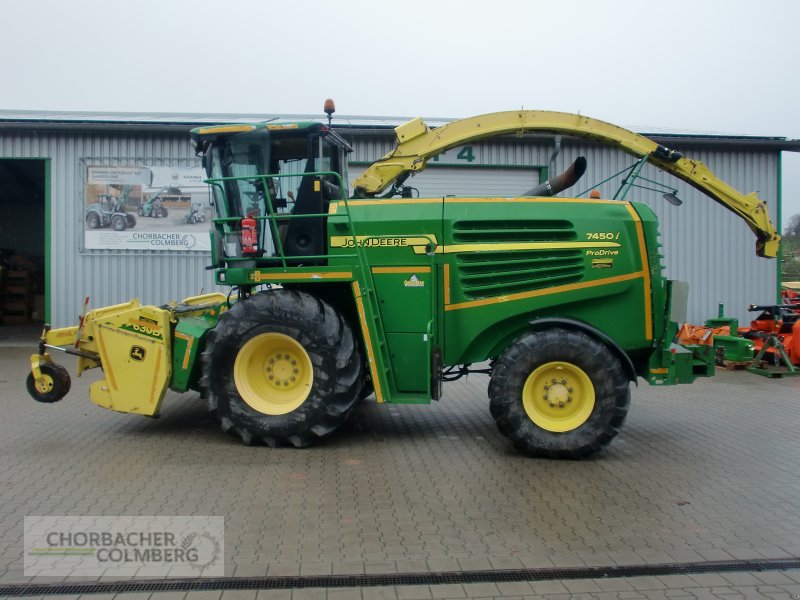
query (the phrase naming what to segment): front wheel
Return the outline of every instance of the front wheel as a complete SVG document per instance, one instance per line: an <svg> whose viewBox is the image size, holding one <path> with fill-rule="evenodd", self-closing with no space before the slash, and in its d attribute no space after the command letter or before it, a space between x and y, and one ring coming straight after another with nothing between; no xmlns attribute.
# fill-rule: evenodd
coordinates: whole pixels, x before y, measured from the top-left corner
<svg viewBox="0 0 800 600"><path fill-rule="evenodd" d="M126 229L127 225L127 221L125 216L118 214L112 217L111 221L111 225L114 231L122 231Z"/></svg>
<svg viewBox="0 0 800 600"><path fill-rule="evenodd" d="M211 331L206 349L203 354L203 374L201 385L209 400L209 408L218 413L223 429L237 435L246 443L262 442L272 446L290 444L296 447L305 447L339 427L349 415L359 398L362 360L351 329L339 313L327 303L304 292L280 289L260 293L236 303L222 315L216 327Z"/></svg>
<svg viewBox="0 0 800 600"><path fill-rule="evenodd" d="M630 401L629 383L619 360L605 344L585 332L559 328L528 332L515 341L499 358L493 367L489 390L491 412L500 431L528 455L555 458L584 458L606 447L617 434L627 414Z"/></svg>
<svg viewBox="0 0 800 600"><path fill-rule="evenodd" d="M53 403L59 401L69 392L71 385L71 380L68 372L63 366L53 363L45 363L40 366L42 377L38 385L32 373L29 373L26 382L27 391L36 401L44 403Z"/></svg>

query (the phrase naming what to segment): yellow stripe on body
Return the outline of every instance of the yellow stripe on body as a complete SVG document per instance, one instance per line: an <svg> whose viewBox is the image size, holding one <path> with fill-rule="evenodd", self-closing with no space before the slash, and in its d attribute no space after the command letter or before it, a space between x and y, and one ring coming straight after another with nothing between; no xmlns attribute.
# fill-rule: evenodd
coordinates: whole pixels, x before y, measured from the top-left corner
<svg viewBox="0 0 800 600"><path fill-rule="evenodd" d="M526 299L589 288L638 279L645 276L643 272L637 272L588 282L563 285L545 289L510 294L496 297L458 303L445 306L445 311L458 310Z"/></svg>
<svg viewBox="0 0 800 600"><path fill-rule="evenodd" d="M648 256L644 237L643 228L640 217L630 203L626 203L626 207L635 223L639 248L644 276L644 299L645 321L645 339L649 340L653 340L652 306L651 283Z"/></svg>
<svg viewBox="0 0 800 600"><path fill-rule="evenodd" d="M190 360L191 350L193 346L194 338L180 332L175 332L174 336L187 342L187 345L182 364L182 369L187 369Z"/></svg>
<svg viewBox="0 0 800 600"><path fill-rule="evenodd" d="M360 321L365 341L373 384L376 398L379 403L383 403L384 401L378 372L370 334L367 322L360 289L358 282L353 282L352 285Z"/></svg>
<svg viewBox="0 0 800 600"><path fill-rule="evenodd" d="M337 272L315 273L283 273L273 274L263 273L256 271L250 275L253 282L271 281L294 280L338 279L352 279L353 275L352 272Z"/></svg>
<svg viewBox="0 0 800 600"><path fill-rule="evenodd" d="M426 273L430 273L432 268L425 266L417 267L409 266L407 267L373 267L371 271L375 274L403 274Z"/></svg>
<svg viewBox="0 0 800 600"><path fill-rule="evenodd" d="M201 135L213 134L220 133L235 133L251 131L256 128L251 125L231 125L229 126L217 126L202 128L197 132Z"/></svg>
<svg viewBox="0 0 800 600"><path fill-rule="evenodd" d="M436 246L435 254L448 254L468 252L486 252L509 251L542 250L567 249L619 248L621 244L614 242L521 242L517 243L485 243L459 244ZM425 254L425 247L413 246L415 254Z"/></svg>
<svg viewBox="0 0 800 600"><path fill-rule="evenodd" d="M444 267L444 304L449 305L451 300L450 279L450 264L445 262Z"/></svg>
<svg viewBox="0 0 800 600"><path fill-rule="evenodd" d="M421 204L430 204L445 203L449 204L468 203L507 203L511 204L524 203L570 203L593 204L608 204L610 200L603 200L572 198L545 198L523 197L498 197L476 198L449 198L395 199L348 200L348 205L357 207L366 206Z"/></svg>

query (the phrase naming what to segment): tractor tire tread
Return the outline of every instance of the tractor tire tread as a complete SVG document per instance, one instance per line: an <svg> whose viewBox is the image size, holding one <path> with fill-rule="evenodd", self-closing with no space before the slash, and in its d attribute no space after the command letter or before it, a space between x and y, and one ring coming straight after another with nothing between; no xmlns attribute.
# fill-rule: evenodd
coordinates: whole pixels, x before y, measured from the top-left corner
<svg viewBox="0 0 800 600"><path fill-rule="evenodd" d="M602 342L582 331L556 327L524 334L505 351L494 364L489 387L490 411L500 432L526 453L537 457L579 459L588 457L607 447L623 426L630 404L630 385L619 361ZM522 387L533 368L553 360L577 363L590 378L595 388L596 402L595 409L587 421L575 430L563 433L549 432L535 425L525 411L521 399Z"/></svg>
<svg viewBox="0 0 800 600"><path fill-rule="evenodd" d="M40 393L35 386L35 380L32 373L29 373L26 382L26 386L27 390L32 397L39 402L46 403L53 403L59 401L68 394L71 388L71 378L66 368L61 365L53 363L47 363L40 366L42 373L51 377L53 381L53 387L51 391L46 394Z"/></svg>
<svg viewBox="0 0 800 600"><path fill-rule="evenodd" d="M271 447L290 445L299 448L307 447L336 430L351 413L360 396L361 372L362 361L353 332L341 316L331 305L308 293L289 289L280 289L262 292L236 303L222 315L216 327L209 333L205 350L202 355L203 371L199 384L208 401L208 409L221 413L223 430L239 437L246 445L259 442ZM236 392L231 370L236 352L255 329L256 333L273 330L296 339L310 354L319 353L312 361L314 368L314 382L310 396L302 405L287 415L274 416L262 415L249 408ZM222 380L230 380L227 389Z"/></svg>

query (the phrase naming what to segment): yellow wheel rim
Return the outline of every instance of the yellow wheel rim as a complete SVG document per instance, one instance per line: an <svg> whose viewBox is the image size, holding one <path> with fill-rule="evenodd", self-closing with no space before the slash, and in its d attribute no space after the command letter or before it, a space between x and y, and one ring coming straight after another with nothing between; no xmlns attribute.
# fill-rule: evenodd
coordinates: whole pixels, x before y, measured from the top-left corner
<svg viewBox="0 0 800 600"><path fill-rule="evenodd" d="M234 365L234 380L238 391L244 401L252 408L261 413L271 415L281 415L289 413L301 406L309 395L313 382L313 367L310 359L303 346L294 339L286 335L278 333L265 333L256 336L246 342L237 355Z"/></svg>
<svg viewBox="0 0 800 600"><path fill-rule="evenodd" d="M585 372L574 364L554 361L543 364L532 372L527 379L523 388L523 403L525 411L534 423L545 430L555 432L567 432L577 428L587 421L595 406L595 393L593 384Z"/></svg>
<svg viewBox="0 0 800 600"><path fill-rule="evenodd" d="M54 384L53 378L49 375L42 373L41 380L35 382L35 386L38 391L43 394L49 393L53 390Z"/></svg>

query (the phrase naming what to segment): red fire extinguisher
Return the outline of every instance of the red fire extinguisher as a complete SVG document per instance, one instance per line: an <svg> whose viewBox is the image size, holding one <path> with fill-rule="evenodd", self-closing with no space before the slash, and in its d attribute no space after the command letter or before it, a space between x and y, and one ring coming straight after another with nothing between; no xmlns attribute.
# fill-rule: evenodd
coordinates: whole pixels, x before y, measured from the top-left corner
<svg viewBox="0 0 800 600"><path fill-rule="evenodd" d="M253 218L253 213L248 213L246 217L241 222L241 234L242 254L253 254L257 253L258 249L257 220Z"/></svg>

